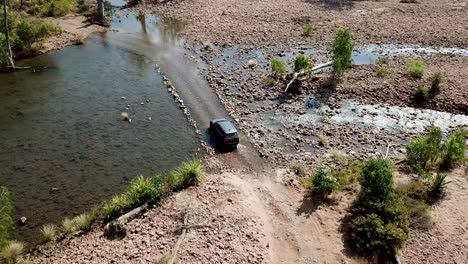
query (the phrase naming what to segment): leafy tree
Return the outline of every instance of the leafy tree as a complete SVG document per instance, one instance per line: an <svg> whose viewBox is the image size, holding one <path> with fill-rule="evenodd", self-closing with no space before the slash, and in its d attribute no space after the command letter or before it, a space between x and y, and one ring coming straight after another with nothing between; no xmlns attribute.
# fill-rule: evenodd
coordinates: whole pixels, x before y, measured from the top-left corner
<svg viewBox="0 0 468 264"><path fill-rule="evenodd" d="M10 199L10 194L6 188L4 187L0 187L0 249L2 249L7 243L7 241L9 237L9 231L13 225L12 214L12 210L13 208Z"/></svg>
<svg viewBox="0 0 468 264"><path fill-rule="evenodd" d="M352 52L354 45L349 30L341 30L337 32L331 51L333 55L333 61L332 65L333 71L335 77L341 77L347 69L351 67L351 60Z"/></svg>

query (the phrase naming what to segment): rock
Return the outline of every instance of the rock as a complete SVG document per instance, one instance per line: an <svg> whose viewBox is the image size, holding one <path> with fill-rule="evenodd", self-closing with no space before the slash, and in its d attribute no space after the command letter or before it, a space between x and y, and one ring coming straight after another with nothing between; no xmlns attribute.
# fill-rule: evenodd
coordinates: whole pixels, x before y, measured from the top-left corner
<svg viewBox="0 0 468 264"><path fill-rule="evenodd" d="M126 98L127 97L123 96L122 95L121 100L126 100Z"/></svg>
<svg viewBox="0 0 468 264"><path fill-rule="evenodd" d="M126 228L120 223L116 221L112 221L112 222L105 226L104 231L104 235L107 239L111 239L122 238L126 236Z"/></svg>
<svg viewBox="0 0 468 264"><path fill-rule="evenodd" d="M19 219L18 220L18 224L21 225L25 225L27 221L27 218L23 216Z"/></svg>
<svg viewBox="0 0 468 264"><path fill-rule="evenodd" d="M129 121L130 123L129 114L126 112L122 112L121 115L124 121Z"/></svg>

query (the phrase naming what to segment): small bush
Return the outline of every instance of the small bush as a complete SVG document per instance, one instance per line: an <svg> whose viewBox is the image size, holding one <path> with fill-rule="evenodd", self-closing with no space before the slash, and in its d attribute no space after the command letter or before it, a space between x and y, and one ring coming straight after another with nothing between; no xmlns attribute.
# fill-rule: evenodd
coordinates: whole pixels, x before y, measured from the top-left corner
<svg viewBox="0 0 468 264"><path fill-rule="evenodd" d="M272 67L272 71L276 74L278 75L282 75L286 74L287 70L285 63L281 60L276 58L273 58L271 62Z"/></svg>
<svg viewBox="0 0 468 264"><path fill-rule="evenodd" d="M265 82L265 85L270 87L274 87L278 82L275 78L268 77L267 79L266 77L264 84Z"/></svg>
<svg viewBox="0 0 468 264"><path fill-rule="evenodd" d="M151 204L155 202L159 202L160 193L160 189L155 186L151 178L146 178L140 175L133 179L131 182L126 195L125 195L128 201L128 205L132 207L136 207L141 205L147 202Z"/></svg>
<svg viewBox="0 0 468 264"><path fill-rule="evenodd" d="M203 169L201 161L195 159L193 160L187 161L181 164L175 171L175 173L180 180L181 186L181 188L186 188L192 186L197 185L202 181L203 177Z"/></svg>
<svg viewBox="0 0 468 264"><path fill-rule="evenodd" d="M362 172L362 170L365 164L362 162L351 162L343 169L338 169L336 168L331 170L331 175L337 179L340 187L344 187L355 182L356 181L360 179L360 176Z"/></svg>
<svg viewBox="0 0 468 264"><path fill-rule="evenodd" d="M78 230L76 223L76 222L71 219L67 217L62 222L62 227L65 233L71 234L77 232Z"/></svg>
<svg viewBox="0 0 468 264"><path fill-rule="evenodd" d="M419 101L420 102L425 102L429 101L430 97L430 92L428 88L423 85L419 84L416 88L414 92L414 96L415 100Z"/></svg>
<svg viewBox="0 0 468 264"><path fill-rule="evenodd" d="M431 81L431 85L430 92L433 96L439 93L441 89L441 84L443 81L443 73L439 71L440 72L436 72L432 77Z"/></svg>
<svg viewBox="0 0 468 264"><path fill-rule="evenodd" d="M28 13L35 15L54 17L64 16L70 13L76 9L78 1L72 0L34 0L32 1L28 1L26 9Z"/></svg>
<svg viewBox="0 0 468 264"><path fill-rule="evenodd" d="M1 255L7 262L8 263L15 263L16 259L23 254L24 250L24 244L20 242L16 241L10 241L3 249L2 248Z"/></svg>
<svg viewBox="0 0 468 264"><path fill-rule="evenodd" d="M318 140L319 146L325 147L328 146L329 141L327 137L322 135L318 135Z"/></svg>
<svg viewBox="0 0 468 264"><path fill-rule="evenodd" d="M43 237L46 242L50 241L54 239L57 233L57 230L56 225L52 224L46 224L45 226L44 224L40 231Z"/></svg>
<svg viewBox="0 0 468 264"><path fill-rule="evenodd" d="M378 58L376 62L376 63L380 65L385 64L387 64L389 61L389 57L385 56L382 56Z"/></svg>
<svg viewBox="0 0 468 264"><path fill-rule="evenodd" d="M424 63L422 61L416 60L409 60L407 63L407 69L410 76L420 79L423 77L425 69Z"/></svg>
<svg viewBox="0 0 468 264"><path fill-rule="evenodd" d="M393 191L393 172L392 168L390 164L387 160L379 159L372 159L366 162L362 170L362 176L360 180L361 186L361 196L370 199L382 200L387 198Z"/></svg>
<svg viewBox="0 0 468 264"><path fill-rule="evenodd" d="M299 162L294 162L292 165L291 163L290 170L293 172L297 175L302 176L306 176L306 168L304 164Z"/></svg>
<svg viewBox="0 0 468 264"><path fill-rule="evenodd" d="M446 181L446 174L437 174L435 178L433 180L430 188L429 193L432 197L439 197L443 196L444 193L449 182Z"/></svg>
<svg viewBox="0 0 468 264"><path fill-rule="evenodd" d="M351 220L349 224L349 228L352 244L358 252L366 254L394 254L397 249L401 248L407 238L409 231L409 227L408 212L400 198L393 194L391 194L381 201L374 201L363 196L360 196L353 206Z"/></svg>
<svg viewBox="0 0 468 264"><path fill-rule="evenodd" d="M442 147L442 162L441 167L444 169L452 169L465 158L465 136L463 130L457 130L452 132L445 142Z"/></svg>
<svg viewBox="0 0 468 264"><path fill-rule="evenodd" d="M311 36L313 30L313 26L309 23L308 23L304 25L303 30L303 35L307 37L310 36Z"/></svg>
<svg viewBox="0 0 468 264"><path fill-rule="evenodd" d="M380 77L385 77L388 73L386 68L384 67L380 67L377 71L377 76Z"/></svg>
<svg viewBox="0 0 468 264"><path fill-rule="evenodd" d="M329 175L323 166L319 166L316 171L315 174L312 179L312 187L320 193L324 195L327 195L338 189L339 185L337 179L332 176Z"/></svg>
<svg viewBox="0 0 468 264"><path fill-rule="evenodd" d="M350 32L347 30L341 30L337 32L333 45L331 49L333 58L332 68L335 77L339 77L343 75L346 70L352 66L351 62L352 52L354 45L351 36Z"/></svg>
<svg viewBox="0 0 468 264"><path fill-rule="evenodd" d="M91 227L95 219L94 219L93 215L84 213L73 218L72 220L75 224L77 229L81 230L86 231L86 232L91 230Z"/></svg>
<svg viewBox="0 0 468 264"><path fill-rule="evenodd" d="M440 127L432 127L427 135L419 137L411 141L406 147L406 159L409 165L417 169L428 169L436 162L440 155L442 134Z"/></svg>
<svg viewBox="0 0 468 264"><path fill-rule="evenodd" d="M299 72L303 71L308 72L312 69L312 64L308 58L302 54L300 54L294 58L294 72Z"/></svg>

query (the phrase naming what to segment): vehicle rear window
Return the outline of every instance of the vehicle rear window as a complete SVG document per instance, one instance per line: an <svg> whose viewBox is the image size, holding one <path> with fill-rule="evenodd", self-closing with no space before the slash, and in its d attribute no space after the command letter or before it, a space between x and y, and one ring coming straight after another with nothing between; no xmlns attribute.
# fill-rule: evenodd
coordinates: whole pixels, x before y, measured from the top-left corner
<svg viewBox="0 0 468 264"><path fill-rule="evenodd" d="M237 136L237 133L230 133L225 135L227 136L225 137L229 138L233 138Z"/></svg>

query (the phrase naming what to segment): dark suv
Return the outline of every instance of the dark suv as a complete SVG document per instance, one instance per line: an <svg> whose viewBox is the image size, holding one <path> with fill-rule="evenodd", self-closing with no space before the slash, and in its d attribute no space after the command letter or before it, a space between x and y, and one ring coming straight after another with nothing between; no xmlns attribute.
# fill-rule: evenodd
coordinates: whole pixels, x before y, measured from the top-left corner
<svg viewBox="0 0 468 264"><path fill-rule="evenodd" d="M229 121L225 119L215 119L210 121L210 130L214 140L215 144L224 146L236 149L239 142L239 137L236 129L233 124Z"/></svg>

